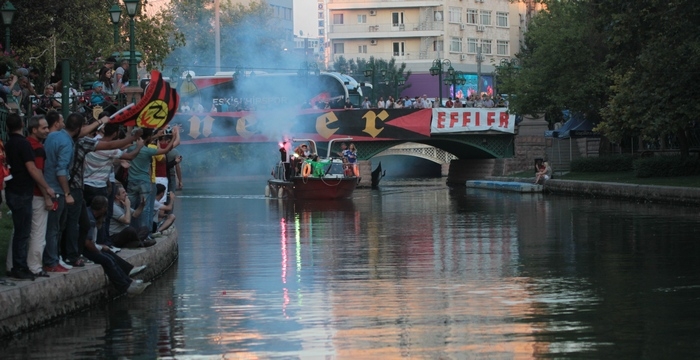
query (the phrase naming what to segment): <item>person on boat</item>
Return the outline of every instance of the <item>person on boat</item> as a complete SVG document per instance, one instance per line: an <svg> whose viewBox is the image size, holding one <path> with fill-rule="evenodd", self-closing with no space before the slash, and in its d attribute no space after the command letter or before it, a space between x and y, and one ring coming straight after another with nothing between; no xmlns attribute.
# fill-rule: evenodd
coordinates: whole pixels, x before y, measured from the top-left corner
<svg viewBox="0 0 700 360"><path fill-rule="evenodd" d="M348 149L347 149L343 151L343 155L347 160L348 165L348 169L353 172L356 176L358 175L357 166L357 150L354 144L355 143L350 143Z"/></svg>
<svg viewBox="0 0 700 360"><path fill-rule="evenodd" d="M347 149L347 144L345 143L341 143L341 150L336 154L342 158L343 163L346 163L347 161L346 157L345 156L345 152Z"/></svg>

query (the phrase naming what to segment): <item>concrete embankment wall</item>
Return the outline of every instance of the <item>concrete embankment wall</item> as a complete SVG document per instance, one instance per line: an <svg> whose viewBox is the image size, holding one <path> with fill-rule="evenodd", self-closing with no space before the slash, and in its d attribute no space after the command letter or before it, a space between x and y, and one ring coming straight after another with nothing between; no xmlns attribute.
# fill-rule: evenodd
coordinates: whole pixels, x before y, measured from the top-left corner
<svg viewBox="0 0 700 360"><path fill-rule="evenodd" d="M50 273L50 278L39 278L34 281L17 281L15 286L0 286L0 337L4 337L42 324L65 315L105 302L120 296L111 285L100 265L93 264L80 268L74 268L66 273ZM147 269L133 277L149 281L163 273L177 260L178 252L177 231L174 231L170 236L158 239L156 245L142 249L124 249L117 254L135 266L147 265Z"/></svg>
<svg viewBox="0 0 700 360"><path fill-rule="evenodd" d="M700 188L644 185L567 180L552 179L545 182L543 189L545 193L564 194L631 200L641 202L653 202L700 206ZM490 180L526 182L532 182L535 178L489 177Z"/></svg>

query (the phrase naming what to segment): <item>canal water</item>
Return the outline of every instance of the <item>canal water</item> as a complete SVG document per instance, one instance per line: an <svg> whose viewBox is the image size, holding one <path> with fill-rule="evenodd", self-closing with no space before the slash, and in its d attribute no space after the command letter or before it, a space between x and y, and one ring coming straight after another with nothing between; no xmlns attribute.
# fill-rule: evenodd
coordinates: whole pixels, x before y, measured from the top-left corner
<svg viewBox="0 0 700 360"><path fill-rule="evenodd" d="M124 298L3 341L0 352L2 359L118 359L188 358L207 359L385 359L409 357L422 359L639 358L695 358L700 351L700 223L699 209L608 200L507 193L446 187L442 179L385 181L380 190L359 189L352 201L297 203L263 198L264 181L189 184L177 203L180 256L177 264L137 298Z"/></svg>

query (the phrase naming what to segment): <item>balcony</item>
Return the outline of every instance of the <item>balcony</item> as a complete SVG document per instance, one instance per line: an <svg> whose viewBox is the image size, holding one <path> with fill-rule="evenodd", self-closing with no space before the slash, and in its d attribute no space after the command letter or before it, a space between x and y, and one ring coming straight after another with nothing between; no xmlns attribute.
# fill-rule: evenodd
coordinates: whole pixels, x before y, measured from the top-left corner
<svg viewBox="0 0 700 360"><path fill-rule="evenodd" d="M443 34L444 23L428 22L426 23L385 24L371 25L364 24L348 25L330 25L328 35L329 40L354 39L379 38L405 38L428 37L439 36Z"/></svg>
<svg viewBox="0 0 700 360"><path fill-rule="evenodd" d="M330 10L342 10L365 9L380 9L403 8L430 7L440 6L444 5L444 1L436 0L398 0L368 1L346 0L328 0L327 7Z"/></svg>

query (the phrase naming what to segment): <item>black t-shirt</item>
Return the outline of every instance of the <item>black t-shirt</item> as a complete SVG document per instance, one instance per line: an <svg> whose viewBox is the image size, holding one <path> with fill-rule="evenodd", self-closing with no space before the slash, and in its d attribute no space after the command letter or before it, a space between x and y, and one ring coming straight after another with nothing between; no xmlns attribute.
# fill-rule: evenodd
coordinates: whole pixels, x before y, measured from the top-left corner
<svg viewBox="0 0 700 360"><path fill-rule="evenodd" d="M35 158L34 153L28 140L24 136L13 133L9 135L7 143L5 144L6 158L7 163L10 167L12 179L6 182L6 190L21 194L32 194L35 182L29 173L26 167L26 162L30 161L34 162Z"/></svg>

